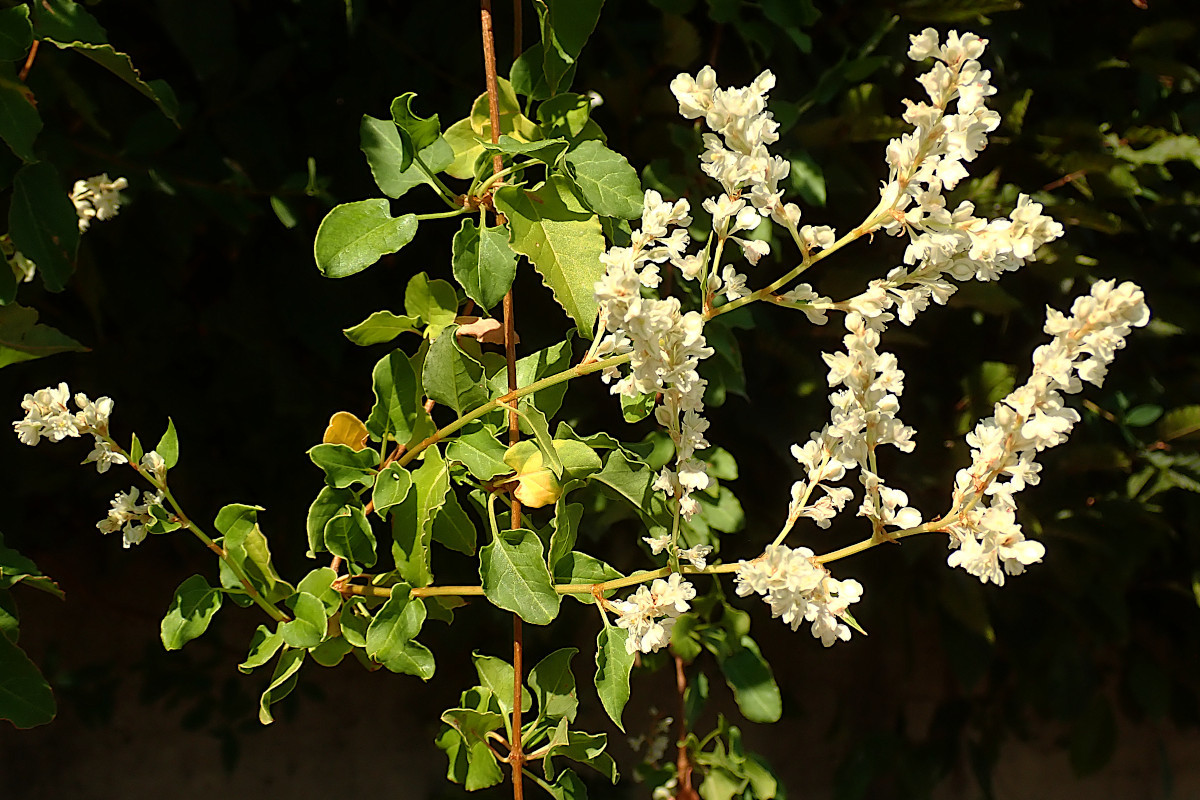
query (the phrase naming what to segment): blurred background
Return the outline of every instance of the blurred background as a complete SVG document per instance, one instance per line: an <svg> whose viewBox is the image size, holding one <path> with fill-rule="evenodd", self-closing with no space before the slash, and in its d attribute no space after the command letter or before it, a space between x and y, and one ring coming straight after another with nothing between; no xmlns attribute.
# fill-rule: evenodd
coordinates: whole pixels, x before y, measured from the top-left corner
<svg viewBox="0 0 1200 800"><path fill-rule="evenodd" d="M713 192L698 169L699 131L679 117L666 85L675 74L713 64L723 85L745 85L766 67L779 78L769 105L783 125L776 151L793 161L790 192L810 222L848 230L876 203L886 141L902 131L902 99L919 97L907 36L930 26L982 34L1003 123L951 201L973 200L980 215L1004 216L1026 191L1066 226L1066 235L1001 284L975 284L883 339L907 374L902 418L918 430L916 453L881 464L928 517L945 509L954 472L969 457L961 436L1028 372L1047 304L1063 310L1096 279L1134 280L1144 287L1155 322L1132 336L1103 386L1076 397L1083 418L1068 446L1044 455L1043 483L1021 495L1022 525L1046 545L1046 560L999 590L946 567L943 541L918 538L839 562L834 573L865 584L856 616L870 634L830 649L772 619L760 603L741 600L784 694L784 719L774 726L740 722L724 687L715 687L707 724L724 711L776 770L793 798L1200 798L1200 341L1200 139L1200 12L1192 0L652 0L608 0L571 88L604 98L592 116L642 174L645 186L698 202ZM155 441L172 416L183 454L171 484L190 515L208 521L225 503L257 503L281 573L294 580L306 572L305 514L323 479L306 455L337 409L365 415L371 406L370 368L384 351L353 346L339 333L381 307L400 312L404 284L417 270L448 278L451 223L428 223L402 254L345 281L320 278L311 258L315 228L332 204L379 195L357 144L360 116L386 117L393 96L415 90L417 113L438 113L444 127L465 116L483 86L477 7L471 2L131 0L87 5L146 77L167 79L181 102L178 128L134 90L76 53L43 46L27 78L45 123L37 148L69 182L103 172L131 183L119 215L84 236L76 274L61 294L25 283L18 300L90 348L0 369L0 405L16 420L23 394L66 379L74 390L115 398L114 435ZM307 670L269 728L258 725L255 705L269 675L237 672L258 615L232 607L183 652L163 653L157 628L177 583L214 565L191 539L157 536L128 552L94 528L132 473L78 467L87 446L74 442L31 449L0 435L0 532L66 590L66 602L18 587L23 646L55 688L60 712L53 724L24 732L0 724L0 783L6 796L207 798L223 792L309 799L366 792L409 798L466 797L443 779L446 757L432 745L438 717L474 679L469 653L510 654L509 618L480 604L459 610L453 630L430 622L426 642L439 658L434 680L365 672L355 663ZM711 439L736 457L745 526L722 545L725 560L754 555L775 532L798 468L787 452L828 416L822 351L840 348L840 324L815 329L799 314L752 307L711 365ZM844 298L900 262L902 241L859 242L810 274L820 293ZM557 340L568 322L535 275L524 267L515 284L518 326L526 353ZM563 415L584 434L625 425L604 388L581 381L570 389ZM674 679L665 671L636 676L626 729L644 735L662 719ZM525 628L531 658L572 643L590 660L593 621L572 605L549 631ZM858 540L862 531L851 517L827 531L804 531L799 541L821 552ZM616 525L603 546L618 568L639 558L633 530ZM501 74L512 62L512 3L495 2ZM600 715L590 719L624 768L637 757ZM645 786L588 783L593 797L648 797ZM784 269L780 247L750 275L752 287ZM394 209L435 210L435 198L410 192ZM537 42L536 11L525 4L524 43ZM7 180L20 164L5 149L0 169Z"/></svg>

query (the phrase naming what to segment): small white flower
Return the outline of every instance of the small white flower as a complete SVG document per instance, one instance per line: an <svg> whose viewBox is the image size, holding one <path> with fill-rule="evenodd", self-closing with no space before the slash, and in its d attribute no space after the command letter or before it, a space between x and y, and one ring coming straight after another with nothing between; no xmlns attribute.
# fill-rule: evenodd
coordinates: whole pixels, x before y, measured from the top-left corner
<svg viewBox="0 0 1200 800"><path fill-rule="evenodd" d="M107 174L102 174L88 179L76 181L69 197L76 208L80 233L87 231L93 219L103 221L109 219L117 214L121 203L120 191L128 187L128 181L122 177L111 181Z"/></svg>
<svg viewBox="0 0 1200 800"><path fill-rule="evenodd" d="M643 539L650 547L653 555L658 555L664 551L670 544L671 538L670 534L665 534L658 537L643 537Z"/></svg>
<svg viewBox="0 0 1200 800"><path fill-rule="evenodd" d="M141 467L152 474L156 480L160 483L164 481L167 473L167 468L164 459L157 452L152 450L144 454L141 463Z"/></svg>
<svg viewBox="0 0 1200 800"><path fill-rule="evenodd" d="M708 545L701 544L687 549L683 549L679 551L679 556L681 560L685 560L691 563L697 569L705 569L707 565L707 558L712 552L713 548Z"/></svg>

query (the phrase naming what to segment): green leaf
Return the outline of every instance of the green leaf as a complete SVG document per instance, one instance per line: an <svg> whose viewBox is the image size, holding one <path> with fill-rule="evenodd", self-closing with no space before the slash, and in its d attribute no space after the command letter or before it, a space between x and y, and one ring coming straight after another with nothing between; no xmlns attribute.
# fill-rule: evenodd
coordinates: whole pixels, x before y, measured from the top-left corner
<svg viewBox="0 0 1200 800"><path fill-rule="evenodd" d="M173 421L169 416L167 429L154 449L163 459L165 464L168 469L174 468L178 462L179 454L179 445L176 431L173 425Z"/></svg>
<svg viewBox="0 0 1200 800"><path fill-rule="evenodd" d="M430 549L434 517L445 502L450 486L449 469L435 446L424 450L424 463L411 473L413 486L404 502L393 508L392 516L393 554L397 569L403 579L413 586L427 586L433 581Z"/></svg>
<svg viewBox="0 0 1200 800"><path fill-rule="evenodd" d="M643 194L640 181L636 171L622 155L613 151L597 140L589 140L580 143L566 154L566 160L588 206L593 211L602 216L632 219L642 216Z"/></svg>
<svg viewBox="0 0 1200 800"><path fill-rule="evenodd" d="M441 719L449 725L454 733L466 747L467 768L462 778L466 791L475 791L495 785L503 781L504 776L487 742L486 736L489 731L500 729L504 724L503 718L496 713L469 709L450 709L443 713ZM451 760L451 769L455 768L453 754Z"/></svg>
<svg viewBox="0 0 1200 800"><path fill-rule="evenodd" d="M337 666L344 658L348 654L354 650L354 646L349 643L345 638L339 636L328 639L309 651L314 661L322 666L329 667Z"/></svg>
<svg viewBox="0 0 1200 800"><path fill-rule="evenodd" d="M424 334L431 339L438 338L443 329L452 324L457 316L458 302L457 294L449 282L439 279L430 281L426 273L420 271L410 279L405 289L405 303L407 314L421 317L429 327Z"/></svg>
<svg viewBox="0 0 1200 800"><path fill-rule="evenodd" d="M1194 437L1200 430L1200 405L1187 405L1168 410L1159 421L1157 428L1158 436L1165 441L1188 437ZM0 320L3 315L3 309L0 309Z"/></svg>
<svg viewBox="0 0 1200 800"><path fill-rule="evenodd" d="M597 311L593 285L603 276L604 267L599 258L606 248L598 217L585 211L579 204L561 176L554 176L534 192L511 186L502 187L495 195L496 207L505 214L510 224L513 249L529 258L568 315L575 323L582 336L590 339L595 323Z"/></svg>
<svg viewBox="0 0 1200 800"><path fill-rule="evenodd" d="M297 585L297 592L307 593L321 600L324 607L326 617L331 617L341 606L341 595L332 586L337 577L337 573L331 567L319 567L310 571Z"/></svg>
<svg viewBox="0 0 1200 800"><path fill-rule="evenodd" d="M16 61L24 58L32 45L33 37L33 32L30 20L30 9L28 5L20 5L0 11L0 60L9 61Z"/></svg>
<svg viewBox="0 0 1200 800"><path fill-rule="evenodd" d="M606 712L620 730L624 731L622 719L624 708L630 696L629 675L635 660L634 654L629 652L626 647L628 632L624 629L613 626L607 626L598 633L597 641L595 685L602 704Z"/></svg>
<svg viewBox="0 0 1200 800"><path fill-rule="evenodd" d="M338 205L327 214L318 228L314 246L314 256L318 268L325 277L340 278L355 274L376 263L382 256L396 252L412 241L417 231L418 219L410 213L395 219L391 216L388 199L371 199Z"/></svg>
<svg viewBox="0 0 1200 800"><path fill-rule="evenodd" d="M572 551L563 555L555 565L554 576L557 583L578 584L590 584L601 583L625 576L605 562L590 555L577 551ZM593 599L589 596L581 596L571 595L584 602L590 603ZM611 590L605 593L611 595Z"/></svg>
<svg viewBox="0 0 1200 800"><path fill-rule="evenodd" d="M406 498L412 485L412 479L407 470L395 463L393 463L380 472L376 479L372 494L375 512L382 518L386 519L388 509L403 502Z"/></svg>
<svg viewBox="0 0 1200 800"><path fill-rule="evenodd" d="M732 652L716 651L718 663L743 715L750 721L766 723L778 721L782 711L781 696L770 666L762 656L757 646L749 636L742 636L739 646L732 648Z"/></svg>
<svg viewBox="0 0 1200 800"><path fill-rule="evenodd" d="M55 167L47 162L25 165L15 175L12 201L9 213L10 234L16 248L36 263L47 289L53 292L62 291L74 268L79 238L78 218L63 181Z"/></svg>
<svg viewBox="0 0 1200 800"><path fill-rule="evenodd" d="M284 649L279 656L271 681L260 699L259 720L264 725L271 724L274 720L270 710L270 706L286 697L294 689L298 679L298 672L304 661L307 651L302 649Z"/></svg>
<svg viewBox="0 0 1200 800"><path fill-rule="evenodd" d="M166 650L176 650L205 632L214 616L222 604L222 594L220 590L209 585L204 577L196 574L182 582L176 590L170 607L160 626L160 638Z"/></svg>
<svg viewBox="0 0 1200 800"><path fill-rule="evenodd" d="M546 135L563 137L572 142L598 138L595 136L585 135L589 127L599 129L590 120L591 105L592 97L573 93L560 93L539 104L537 111L537 117Z"/></svg>
<svg viewBox="0 0 1200 800"><path fill-rule="evenodd" d="M37 161L33 148L34 143L43 126L32 91L18 80L13 65L6 63L0 63L0 135L14 153L23 161L28 163ZM9 269L6 263L3 268Z"/></svg>
<svg viewBox="0 0 1200 800"><path fill-rule="evenodd" d="M652 489L657 476L656 472L640 461L631 459L620 449L610 455L601 471L594 475L593 479L607 486L630 502L635 510L646 522L652 536L659 535L658 531L669 528L672 515L661 492Z"/></svg>
<svg viewBox="0 0 1200 800"><path fill-rule="evenodd" d="M528 623L539 625L547 624L557 616L561 600L554 588L552 578L545 562L541 541L535 533L527 529L519 529L500 533L492 542L480 549L480 573L485 595L494 605L517 614Z"/></svg>
<svg viewBox="0 0 1200 800"><path fill-rule="evenodd" d="M324 540L325 527L331 518L342 510L346 505L357 502L353 493L348 490L324 486L309 508L306 524L310 558L316 553L327 551Z"/></svg>
<svg viewBox="0 0 1200 800"><path fill-rule="evenodd" d="M429 399L453 409L459 417L489 401L489 395L483 384L483 366L464 352L458 345L455 333L457 326L451 326L444 335L438 337L430 346L423 368L423 384Z"/></svg>
<svg viewBox="0 0 1200 800"><path fill-rule="evenodd" d="M172 88L165 80L157 79L148 81L143 78L139 70L134 67L132 60L128 54L118 51L109 44L97 44L80 41L58 41L52 37L38 35L44 41L49 41L60 49L72 49L103 67L154 103L161 113L178 127L180 123L179 114L179 103Z"/></svg>
<svg viewBox="0 0 1200 800"><path fill-rule="evenodd" d="M654 410L656 403L656 396L652 394L639 394L631 397L621 393L620 400L623 418L628 423L635 423L649 416Z"/></svg>
<svg viewBox="0 0 1200 800"><path fill-rule="evenodd" d="M498 143L483 142L483 152L511 155L523 155L551 166L555 164L560 156L569 148L568 140L561 138L550 138L527 142L518 140L506 135L500 135Z"/></svg>
<svg viewBox="0 0 1200 800"><path fill-rule="evenodd" d="M533 434L536 443L543 456L543 462L557 478L562 478L564 469L562 460L549 431L549 425L545 415L530 403L526 403L524 408L521 412L524 432Z"/></svg>
<svg viewBox="0 0 1200 800"><path fill-rule="evenodd" d="M237 666L239 671L248 674L255 669L268 663L275 655L283 645L283 635L277 631L273 632L264 625L259 625L253 635L246 660Z"/></svg>
<svg viewBox="0 0 1200 800"><path fill-rule="evenodd" d="M373 389L376 399L366 423L367 430L375 440L392 440L402 443L407 443L413 433L417 417L417 398L418 388L417 379L409 359L403 351L396 349L380 360L373 369L372 376Z"/></svg>
<svg viewBox="0 0 1200 800"><path fill-rule="evenodd" d="M537 100L543 100L551 97L553 93L547 81L543 65L544 55L542 44L538 42L527 49L515 60L510 71L510 80L516 93ZM573 80L575 66L572 66L560 79L568 84Z"/></svg>
<svg viewBox="0 0 1200 800"><path fill-rule="evenodd" d="M289 647L300 648L315 648L326 637L327 621L324 602L308 592L301 591L289 598L289 605L292 609L294 617L291 621L281 624L279 629L284 641Z"/></svg>
<svg viewBox="0 0 1200 800"><path fill-rule="evenodd" d="M308 454L313 463L325 472L326 484L335 489L344 489L357 483L366 486L373 486L379 455L371 449L355 450L346 445L338 444L321 444L309 449Z"/></svg>
<svg viewBox="0 0 1200 800"><path fill-rule="evenodd" d="M561 559L573 550L577 538L578 526L583 514L584 508L581 504L573 503L569 505L566 501L566 491L556 502L555 515L552 523L554 531L551 536L547 558L547 564L553 574L558 578L558 571L556 566Z"/></svg>
<svg viewBox="0 0 1200 800"><path fill-rule="evenodd" d="M515 675L512 665L500 658L472 653L472 659L481 684L493 693L503 715L507 718L512 712L512 703ZM532 708L532 695L527 691L522 691L522 712L526 713Z"/></svg>
<svg viewBox="0 0 1200 800"><path fill-rule="evenodd" d="M508 473L512 471L503 461L507 448L496 439L494 433L486 427L477 424L473 427L468 425L463 429L468 432L460 435L449 444L446 451L446 458L450 461L463 464L471 475L480 480L490 480L496 476Z"/></svg>
<svg viewBox="0 0 1200 800"><path fill-rule="evenodd" d="M268 602L276 603L294 593L293 587L279 576L271 561L271 555L267 540L257 524L257 513L262 507L232 504L223 507L216 517L215 526L224 536L223 545L231 558L243 568L253 585ZM243 588L238 584L231 585L224 583L224 573L222 579L226 588Z"/></svg>
<svg viewBox="0 0 1200 800"><path fill-rule="evenodd" d="M437 114L427 118L417 117L411 110L412 99L416 97L416 93L408 92L394 99L391 105L392 118L397 128L411 141L414 151L419 152L435 143L440 136L440 124Z"/></svg>
<svg viewBox="0 0 1200 800"><path fill-rule="evenodd" d="M357 325L343 330L344 335L355 344L365 346L387 342L406 332L420 333L417 317L411 316L401 316L385 310L372 313L367 319Z"/></svg>
<svg viewBox="0 0 1200 800"><path fill-rule="evenodd" d="M607 734L589 734L577 731L569 731L566 742L552 745L545 757L547 761L554 757L563 757L590 766L605 776L615 785L620 778L615 761L605 751L607 744Z"/></svg>
<svg viewBox="0 0 1200 800"><path fill-rule="evenodd" d="M1156 405L1143 404L1135 407L1131 409L1125 414L1124 423L1131 427L1146 427L1157 421L1163 414L1163 407Z"/></svg>
<svg viewBox="0 0 1200 800"><path fill-rule="evenodd" d="M424 680L429 680L435 672L435 663L431 652L422 645L414 641L426 618L426 606L418 599L408 597L411 587L407 584L401 583L392 587L392 595L376 614L367 632L367 654L393 672L414 675Z"/></svg>
<svg viewBox="0 0 1200 800"><path fill-rule="evenodd" d="M56 704L50 687L36 666L17 645L4 636L0 636L0 719L7 719L17 728L24 729L46 724L53 720L56 714Z"/></svg>
<svg viewBox="0 0 1200 800"><path fill-rule="evenodd" d="M435 186L433 182L419 166L413 163L412 153L404 145L396 124L391 120L382 120L364 115L360 127L360 145L379 189L389 197L398 198L417 185L424 184ZM449 167L454 160L454 151L445 139L440 136L419 153L421 161L435 174Z"/></svg>
<svg viewBox="0 0 1200 800"><path fill-rule="evenodd" d="M451 125L444 133L444 139L451 148L454 156L453 162L443 170L456 179L468 180L474 177L476 163L484 152L483 148L485 141L490 141L490 136L486 139L473 129L472 120L468 118L460 120Z"/></svg>
<svg viewBox="0 0 1200 800"><path fill-rule="evenodd" d="M446 494L446 501L433 520L432 539L447 547L470 556L475 556L477 541L477 532L475 526L462 507L452 490Z"/></svg>
<svg viewBox="0 0 1200 800"><path fill-rule="evenodd" d="M571 660L578 652L577 648L569 647L557 650L549 654L530 670L527 681L534 693L538 704L538 721L548 721L552 726L562 719L574 721L578 707L578 699L576 693L576 684L571 668Z"/></svg>
<svg viewBox="0 0 1200 800"><path fill-rule="evenodd" d="M52 327L37 323L38 314L36 310L15 304L0 306L0 367L64 352L85 352L90 349ZM0 265L3 270L8 268L4 265Z"/></svg>
<svg viewBox="0 0 1200 800"><path fill-rule="evenodd" d="M3 534L0 532L0 588L7 589L19 583L51 594L63 600L64 594L54 581L40 571L32 560L5 545Z"/></svg>
<svg viewBox="0 0 1200 800"><path fill-rule="evenodd" d="M44 0L32 4L32 18L38 39L45 38L61 41L80 41L95 44L102 44L108 42L106 31L100 24L85 8L71 0Z"/></svg>
<svg viewBox="0 0 1200 800"><path fill-rule="evenodd" d="M346 507L329 519L324 530L324 543L329 552L362 567L372 567L377 561L375 536L366 517L361 509L354 507Z"/></svg>
<svg viewBox="0 0 1200 800"><path fill-rule="evenodd" d="M526 386L540 379L566 370L571 367L572 353L570 340L563 341L518 360L516 364L516 382L518 386ZM549 387L525 398L525 403L530 403L540 410L547 418L551 418L558 412L567 389L567 381L557 385ZM500 370L489 379L488 385L492 398L501 397L509 391L506 370Z"/></svg>
<svg viewBox="0 0 1200 800"><path fill-rule="evenodd" d="M572 70L579 55L597 23L604 0L547 0L537 5L541 26L543 50L543 70L551 94L557 93L563 81Z"/></svg>
<svg viewBox="0 0 1200 800"><path fill-rule="evenodd" d="M516 274L517 258L508 242L509 236L507 229L502 226L478 228L472 219L464 218L461 228L454 236L452 246L452 267L454 276L469 297L485 310L490 310L501 301L511 286Z"/></svg>

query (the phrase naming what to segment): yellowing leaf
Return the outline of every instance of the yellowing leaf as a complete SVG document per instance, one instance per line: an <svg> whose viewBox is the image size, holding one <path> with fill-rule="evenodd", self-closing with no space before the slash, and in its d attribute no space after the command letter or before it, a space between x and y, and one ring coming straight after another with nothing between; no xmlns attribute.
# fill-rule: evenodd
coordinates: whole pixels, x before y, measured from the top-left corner
<svg viewBox="0 0 1200 800"><path fill-rule="evenodd" d="M543 455L534 442L527 440L511 446L503 458L505 462L516 474L514 479L519 483L513 496L528 508L538 508L554 504L562 494L563 488L549 467L543 464Z"/></svg>
<svg viewBox="0 0 1200 800"><path fill-rule="evenodd" d="M322 441L327 444L340 444L348 446L357 451L363 450L366 446L368 434L365 424L355 415L346 411L338 411L331 417L329 425L324 433Z"/></svg>

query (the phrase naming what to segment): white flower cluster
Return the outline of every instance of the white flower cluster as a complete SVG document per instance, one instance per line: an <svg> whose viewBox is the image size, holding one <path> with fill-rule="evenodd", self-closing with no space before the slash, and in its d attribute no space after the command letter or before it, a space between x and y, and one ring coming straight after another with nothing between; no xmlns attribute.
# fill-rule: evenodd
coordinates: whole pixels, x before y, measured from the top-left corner
<svg viewBox="0 0 1200 800"><path fill-rule="evenodd" d="M1027 565L1040 561L1045 551L1040 543L1026 539L1015 519L1015 493L1039 482L1040 467L1034 460L1038 452L1065 442L1079 416L1076 411L1065 406L1062 394L1080 392L1083 380L1100 387L1116 351L1123 348L1131 328L1145 326L1150 316L1141 288L1130 282L1100 281L1093 285L1089 294L1076 298L1069 317L1049 307L1044 331L1055 339L1035 350L1030 380L996 404L993 415L979 422L966 439L972 450L972 465L957 472L951 513L949 565L960 566L985 583L1004 584L1005 576L1021 574Z"/></svg>
<svg viewBox="0 0 1200 800"><path fill-rule="evenodd" d="M646 653L657 651L669 643L671 630L678 616L690 609L689 601L696 597L695 588L678 573L672 573L667 580L655 579L648 589L644 584L624 601L613 601L609 604L618 612L617 626L627 630L626 650L631 654L639 651Z"/></svg>
<svg viewBox="0 0 1200 800"><path fill-rule="evenodd" d="M111 181L106 172L85 180L78 180L74 185L70 196L77 213L80 233L87 231L93 219L103 221L111 218L118 213L121 202L120 191L128 187L128 181L123 177Z"/></svg>
<svg viewBox="0 0 1200 800"><path fill-rule="evenodd" d="M163 497L161 493L147 493L141 497L145 502L138 504L139 490L132 486L129 492L118 492L111 502L111 507L106 518L97 523L96 527L104 534L122 531L123 546L127 548L144 540L147 534L147 527L156 520L150 511L151 507L162 505Z"/></svg>
<svg viewBox="0 0 1200 800"><path fill-rule="evenodd" d="M32 394L26 394L20 406L26 411L24 418L13 423L13 427L22 443L35 447L43 438L55 443L66 438L92 434L95 438L94 448L83 463L95 462L100 473L105 473L111 466L127 463L127 457L113 449L108 438L109 419L114 403L109 397L102 397L93 402L84 393L77 393L73 398L79 412L72 412L69 407L70 393L68 385L64 382L56 388L47 387Z"/></svg>
<svg viewBox="0 0 1200 800"><path fill-rule="evenodd" d="M863 587L853 579L841 581L832 578L824 567L815 561L813 552L807 548L791 549L783 545L769 545L759 559L739 562L736 578L738 596L745 596L756 593L763 596L775 617L779 617L797 631L803 622L811 622L811 633L827 647L838 640L847 641L850 637L850 627L840 620L847 612L849 606L861 598Z"/></svg>
<svg viewBox="0 0 1200 800"><path fill-rule="evenodd" d="M831 421L804 446L794 445L791 453L806 470L807 480L793 484L789 520L808 516L824 529L852 496L851 489L824 485L842 478L847 470L857 467L866 492L858 515L870 518L877 531L886 526L908 528L921 524L921 513L909 505L905 492L885 486L875 471L875 450L882 445L891 445L906 453L914 449L914 430L901 422L897 416L904 377L893 354L879 352L880 334L859 314L852 312L845 319L847 334L843 339L847 352L821 354L829 368L827 379L830 387L846 387L831 394ZM819 486L825 494L810 504L813 492Z"/></svg>
<svg viewBox="0 0 1200 800"><path fill-rule="evenodd" d="M709 481L704 462L695 457L695 451L709 447L704 435L709 422L701 416L706 382L697 372L698 361L714 353L703 337L704 316L695 311L683 313L678 298L656 299L642 296L642 287L654 289L661 283L658 264L668 261L695 277L700 262L697 256L683 256L689 240L686 228L690 221L688 201L664 202L656 191L646 191L641 228L633 232L631 247L613 247L600 257L607 268L603 278L594 285L601 320L607 333L597 344L595 355L631 353L630 374L618 381L611 391L629 396L662 394L661 403L654 412L658 422L668 429L676 448L676 471L664 469L655 486L679 500L682 513L689 518L699 507L691 492L707 488ZM615 367L603 374L607 382L619 375Z"/></svg>
<svg viewBox="0 0 1200 800"><path fill-rule="evenodd" d="M990 220L974 216L974 204L964 201L951 210L942 190L954 188L967 173L964 163L974 160L987 144L987 135L999 125L1000 115L984 105L984 99L996 92L989 82L991 73L978 63L987 42L970 32L960 36L952 30L943 46L932 28L911 37L910 59L937 58L934 68L918 79L927 92L928 102L906 100L905 119L915 130L891 142L886 150L890 177L881 190L881 202L872 218L874 224L894 235L908 234L910 240L904 256L905 265L893 269L885 279L873 281L865 293L835 306L885 321L893 317L884 313L894 306L901 322L907 326L932 301L942 305L958 289L949 279L991 281L1033 259L1037 248L1063 235L1063 226L1041 213L1044 207L1022 194L1009 217ZM947 113L950 103L955 102L955 113Z"/></svg>

